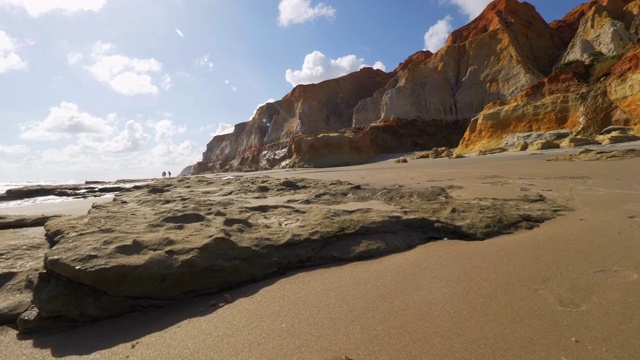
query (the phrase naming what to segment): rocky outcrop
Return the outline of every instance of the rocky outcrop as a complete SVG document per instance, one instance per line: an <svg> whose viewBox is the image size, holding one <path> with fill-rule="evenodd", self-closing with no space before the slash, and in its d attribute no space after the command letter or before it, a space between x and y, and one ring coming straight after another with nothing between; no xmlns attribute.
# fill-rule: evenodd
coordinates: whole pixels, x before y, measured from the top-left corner
<svg viewBox="0 0 640 360"><path fill-rule="evenodd" d="M560 141L572 135L572 132L569 130L555 130L557 131L543 132L533 132L523 133L509 134L503 142L502 147L507 148L511 148L519 146L521 147L522 144L530 145L537 141L544 140L553 142Z"/></svg>
<svg viewBox="0 0 640 360"><path fill-rule="evenodd" d="M361 164L369 161L381 154L402 153L447 146L458 143L467 128L468 122L464 121L426 121L399 119L389 119L375 124L347 129L338 132L307 136L303 136L296 138L292 147L293 151L292 166L301 167L320 167L343 166Z"/></svg>
<svg viewBox="0 0 640 360"><path fill-rule="evenodd" d="M396 76L387 83L385 87L378 90L370 97L361 100L357 105L354 110L352 122L353 127L368 125L380 120L379 112L384 94L389 89L396 86L400 78ZM420 51L415 53L406 59L394 70L393 74L404 73L415 71L429 60L433 55L433 53L429 51Z"/></svg>
<svg viewBox="0 0 640 360"><path fill-rule="evenodd" d="M0 221L0 325L15 324L19 316L31 305L33 288L38 274L43 268L42 261L45 251L50 247L44 238L43 221L52 216L15 216L1 216Z"/></svg>
<svg viewBox="0 0 640 360"><path fill-rule="evenodd" d="M363 259L404 250L435 239L449 238L475 240L535 227L566 209L540 196L515 199L455 199L440 187L418 190L364 188L346 182L303 179L241 178L219 179L193 176L167 179L118 195L112 202L94 206L86 216L57 218L46 223L45 229L56 245L45 253L44 270L38 275L33 291L33 308L22 314L17 324L22 332L44 330L48 326L98 320L204 293L213 293L295 268L338 261Z"/></svg>
<svg viewBox="0 0 640 360"><path fill-rule="evenodd" d="M628 1L618 0L607 0L609 1L591 2L591 9L582 17L578 30L561 59L560 63L565 63L576 60L589 61L594 57L605 55L610 56L620 54L626 51L636 40L638 34L634 34L632 27L632 22L634 18L632 12L627 11Z"/></svg>
<svg viewBox="0 0 640 360"><path fill-rule="evenodd" d="M398 73L394 79L370 99L363 100L354 114L354 125L362 125L384 119L397 118L428 120L469 120L478 114L488 103L499 100L506 101L549 74L565 45L563 41L544 20L530 4L511 0L496 0L491 3L482 14L468 25L453 32L443 48L419 66L409 66Z"/></svg>
<svg viewBox="0 0 640 360"><path fill-rule="evenodd" d="M188 176L192 175L192 173L194 165L188 165L180 172L178 176Z"/></svg>
<svg viewBox="0 0 640 360"><path fill-rule="evenodd" d="M505 103L495 103L488 106L472 121L458 148L459 153L475 152L481 149L499 146L512 134L527 132L545 132L561 129L572 131L575 135L594 139L604 129L612 125L632 127L637 133L640 120L640 54L640 46L635 46L623 56L601 57L589 64L579 61L560 66L547 78L529 88L520 95Z"/></svg>
<svg viewBox="0 0 640 360"><path fill-rule="evenodd" d="M457 131L457 125L445 126L443 122L470 122L470 126L459 146L458 153L498 148L510 134L567 130L578 136L593 138L606 126L619 124L638 130L638 96L637 59L634 54L640 31L640 0L592 0L575 8L563 18L548 24L530 3L515 0L493 0L478 17L465 26L452 32L443 48L435 53L420 51L410 56L389 75L369 69L318 84L298 87L281 100L262 106L249 122L238 124L233 133L214 138L203 155L203 161L195 165L194 173L236 170L253 170L292 166L330 166L360 163L381 154L382 149L369 137L386 121L394 120L403 130L408 121L435 122L429 127ZM454 143L426 142L422 133L417 132L392 142L423 143L432 146L456 147L455 136L448 136ZM389 147L413 152L413 146ZM392 133L389 123L382 127Z"/></svg>
<svg viewBox="0 0 640 360"><path fill-rule="evenodd" d="M607 151L598 151L590 149L583 149L577 154L572 154L555 157L547 160L550 161L599 161L622 160L630 159L640 157L640 150L635 149L631 149Z"/></svg>
<svg viewBox="0 0 640 360"><path fill-rule="evenodd" d="M123 179L114 181L88 181L83 184L36 185L25 186L7 189L4 194L0 194L0 202L15 201L50 196L71 198L78 199L96 197L100 197L108 195L112 195L130 188L135 185L144 183L150 181L145 179Z"/></svg>
<svg viewBox="0 0 640 360"><path fill-rule="evenodd" d="M203 160L194 166L193 174L231 170L242 171L255 170L274 167L291 157L290 146L297 135L308 135L320 132L335 131L351 127L354 108L360 100L369 97L391 79L392 74L370 68L364 68L357 72L335 79L324 81L317 84L299 85L280 100L260 106L250 121L236 125L232 133L214 137L203 154Z"/></svg>

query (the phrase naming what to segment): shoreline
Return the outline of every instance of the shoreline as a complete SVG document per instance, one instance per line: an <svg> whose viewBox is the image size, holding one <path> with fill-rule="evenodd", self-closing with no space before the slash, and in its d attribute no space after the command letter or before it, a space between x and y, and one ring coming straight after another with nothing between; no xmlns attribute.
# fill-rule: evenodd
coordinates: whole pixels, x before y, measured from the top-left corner
<svg viewBox="0 0 640 360"><path fill-rule="evenodd" d="M114 318L69 331L16 338L15 330L0 328L0 346L10 354L6 359L59 357L130 358L186 357L202 359L251 358L273 359L286 358L331 359L446 358L631 358L640 351L637 317L638 282L640 249L636 244L640 226L640 159L587 162L547 162L546 158L580 151L574 148L531 156L525 153L509 153L452 160L413 160L401 165L390 160L345 168L278 170L256 173L228 174L236 176L267 175L278 178L340 179L374 187L426 188L432 186L449 186L455 198L507 198L538 193L575 209L537 228L478 242L436 241L405 252L370 260L292 271L287 274L216 295L203 296L159 310ZM90 206L86 198L70 207Z"/></svg>

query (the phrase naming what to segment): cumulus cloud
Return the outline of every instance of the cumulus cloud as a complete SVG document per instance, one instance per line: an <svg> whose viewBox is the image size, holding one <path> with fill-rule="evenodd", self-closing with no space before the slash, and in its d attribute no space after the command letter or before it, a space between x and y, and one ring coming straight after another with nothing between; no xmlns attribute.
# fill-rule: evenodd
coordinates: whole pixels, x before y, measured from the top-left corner
<svg viewBox="0 0 640 360"><path fill-rule="evenodd" d="M440 49L445 43L447 38L452 30L452 22L453 18L450 16L446 16L445 18L440 20L435 24L428 29L424 36L425 47L424 49L429 51L434 52Z"/></svg>
<svg viewBox="0 0 640 360"><path fill-rule="evenodd" d="M67 55L67 60L69 65L75 65L83 61L84 59L84 55L78 52L72 52Z"/></svg>
<svg viewBox="0 0 640 360"><path fill-rule="evenodd" d="M13 39L4 31L0 30L0 74L10 71L23 70L27 70L27 65L25 61L16 53L18 46L17 42Z"/></svg>
<svg viewBox="0 0 640 360"><path fill-rule="evenodd" d="M148 155L156 162L170 165L181 164L192 164L199 154L197 144L188 140L178 143L174 143L174 136L186 132L186 126L176 126L171 119L164 119L159 121L149 120L146 125L155 131L154 140L156 145L151 148Z"/></svg>
<svg viewBox="0 0 640 360"><path fill-rule="evenodd" d="M171 80L166 74L162 77L158 75L162 68L162 64L158 61L152 58L148 59L141 59L129 57L118 54L114 54L115 46L111 44L98 41L94 44L90 55L92 64L84 67L93 75L95 79L110 86L115 91L121 94L129 96L145 94L157 94L160 89L153 83L158 81L164 90L168 90L171 86ZM73 65L80 64L84 57L81 53L71 53L67 55L68 64ZM158 77L154 79L152 75Z"/></svg>
<svg viewBox="0 0 640 360"><path fill-rule="evenodd" d="M162 78L161 85L162 89L166 91L168 91L173 85L171 77L169 75L165 74Z"/></svg>
<svg viewBox="0 0 640 360"><path fill-rule="evenodd" d="M61 139L53 147L45 150L32 150L23 145L0 145L0 162L5 161L6 165L19 170L32 169L30 173L34 178L63 179L101 179L153 177L166 170L177 173L184 167L197 161L201 156L201 149L197 144L188 140L182 141L177 137L185 135L186 127L169 118L158 120L126 120L113 113L100 117L80 111L76 105L64 102L59 106L53 107L45 120L33 124L23 125L23 137L34 140L51 139ZM20 162L6 162L10 157Z"/></svg>
<svg viewBox="0 0 640 360"><path fill-rule="evenodd" d="M469 20L471 20L478 16L486 7L492 0L440 0L440 4L452 5L457 6L462 13L468 16Z"/></svg>
<svg viewBox="0 0 640 360"><path fill-rule="evenodd" d="M114 129L107 121L101 118L93 116L88 113L80 111L78 105L68 102L63 102L58 106L51 107L49 114L44 120L31 124L24 125L20 137L24 139L33 140L58 140L82 135L103 136L109 135Z"/></svg>
<svg viewBox="0 0 640 360"><path fill-rule="evenodd" d="M5 154L23 154L29 152L29 148L27 146L20 144L16 145L0 145L0 153Z"/></svg>
<svg viewBox="0 0 640 360"><path fill-rule="evenodd" d="M38 17L46 13L54 11L60 11L67 15L82 11L91 11L96 12L101 10L107 1L108 0L0 0L0 6L11 6L23 8L31 17Z"/></svg>
<svg viewBox="0 0 640 360"><path fill-rule="evenodd" d="M311 6L311 0L281 0L278 6L279 12L278 22L280 26L285 27L295 24L299 24L316 19L316 18L321 17L334 18L336 11L333 7L320 3L314 7Z"/></svg>
<svg viewBox="0 0 640 360"><path fill-rule="evenodd" d="M118 153L133 152L141 150L151 137L151 136L145 133L143 126L139 123L133 120L128 120L125 124L124 129L117 135L113 139L104 141L96 141L92 139L80 139L79 144L94 151L98 151L114 153Z"/></svg>
<svg viewBox="0 0 640 360"><path fill-rule="evenodd" d="M319 51L315 51L306 55L301 69L297 70L287 69L285 75L285 80L294 86L301 84L317 83L329 79L336 78L369 66L364 63L364 59L358 58L354 55L349 55L335 59L328 59L324 54ZM385 66L382 62L378 61L372 66L377 69L385 70Z"/></svg>

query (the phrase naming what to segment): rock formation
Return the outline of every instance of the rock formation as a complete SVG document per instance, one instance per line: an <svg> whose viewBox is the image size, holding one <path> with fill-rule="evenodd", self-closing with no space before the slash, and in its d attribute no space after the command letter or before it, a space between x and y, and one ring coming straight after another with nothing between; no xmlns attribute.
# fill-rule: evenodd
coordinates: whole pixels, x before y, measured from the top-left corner
<svg viewBox="0 0 640 360"><path fill-rule="evenodd" d="M612 125L632 127L636 133L640 130L640 62L640 46L636 45L623 56L601 56L588 64L579 60L559 67L547 78L529 88L521 94L508 102L490 104L471 122L458 148L458 153L466 153L499 146L512 134L527 132L545 132L561 129L569 130L579 136L594 138L605 128Z"/></svg>
<svg viewBox="0 0 640 360"><path fill-rule="evenodd" d="M37 216L0 216L0 326L8 324L14 324L20 315L31 306L32 296L32 291L36 281L38 273L42 270L42 260L48 245L44 238L44 231L41 226L52 216L35 215Z"/></svg>
<svg viewBox="0 0 640 360"><path fill-rule="evenodd" d="M545 132L562 129L569 130L576 135L593 139L605 128L611 125L631 126L637 133L640 122L640 108L638 104L640 89L640 47L633 44L638 38L637 25L640 4L639 0L599 0L581 6L567 16L562 24L555 23L556 28L570 28L576 19L566 20L582 13L575 35L552 74L528 88L519 95L505 102L497 102L490 104L472 121L457 151L461 154L499 146L512 134L526 132Z"/></svg>
<svg viewBox="0 0 640 360"><path fill-rule="evenodd" d="M456 147L461 137L457 132L460 122L467 123L485 109L471 126L462 144L461 152L499 146L504 136L516 132L549 131L558 129L579 130L583 135L596 133L608 120L595 124L581 124L584 114L588 116L610 112L614 119L626 116L629 120L619 121L633 126L633 102L634 79L618 78L619 84L610 87L584 86L586 76L596 77L606 75L611 68L611 56L618 56L637 40L639 0L595 0L579 6L561 19L548 24L529 3L512 0L494 0L474 21L450 34L445 46L437 52L420 51L409 57L391 73L387 74L369 69L318 84L297 87L281 100L262 106L250 121L236 125L233 133L216 137L208 145L201 162L194 167L194 173L236 170L254 170L285 166L332 166L359 163L381 154L383 147L371 142L371 133L383 128L391 132L390 120L406 129L407 121L433 122L431 133L446 133L447 143L425 141L423 133L417 132L395 143L421 143L432 147L439 146ZM516 119L529 117L533 107L512 106L518 101L531 101L537 90L554 96L543 104L543 120L526 125ZM500 129L481 129L482 134L474 135L480 121L487 124L494 118L500 118ZM392 147L393 151L413 151L413 146ZM340 155L339 148L345 151L344 161L338 161ZM616 93L602 97L608 90ZM619 107L627 113L615 113ZM598 68L591 67L595 61Z"/></svg>
<svg viewBox="0 0 640 360"><path fill-rule="evenodd" d="M467 122L453 120L447 121L435 120L429 121L398 119L389 119L365 126L353 127L338 132L296 137L292 147L293 157L291 161L291 166L302 167L322 167L343 166L361 164L371 160L381 154L401 153L449 146L457 143L464 133L467 127Z"/></svg>
<svg viewBox="0 0 640 360"><path fill-rule="evenodd" d="M407 66L382 90L377 92L373 98L363 100L354 115L354 125L361 125L384 119L397 118L427 120L470 120L490 102L499 100L506 101L550 73L553 66L565 45L563 41L536 11L532 5L514 0L495 0L487 7L482 14L466 26L453 32L443 48L424 62L415 66Z"/></svg>
<svg viewBox="0 0 640 360"><path fill-rule="evenodd" d="M261 106L250 121L238 124L232 133L216 137L208 144L202 161L195 165L193 173L239 170L255 170L289 166L335 166L362 163L388 151L404 152L441 146L456 147L459 143L458 153L501 147L506 137L514 134L566 130L578 136L593 138L607 125L631 126L637 133L640 119L637 44L640 33L640 0L594 0L576 7L563 18L548 24L529 3L512 0L495 0L475 19L465 26L451 33L444 47L434 54L428 51L420 51L410 56L391 73L367 69L319 84L298 86L281 100ZM387 146L372 134L383 132L407 137L393 140L391 134L383 137L395 145ZM459 130L471 122L463 138ZM431 125L411 123L420 120Z"/></svg>
<svg viewBox="0 0 640 360"><path fill-rule="evenodd" d="M94 321L204 293L213 293L295 268L337 261L363 259L408 249L431 240L447 238L477 240L534 227L567 209L539 196L514 199L454 199L445 189L435 187L423 190L384 189L366 188L345 182L304 179L285 180L261 177L219 179L203 177L180 177L162 180L118 194L112 202L96 205L84 216L55 218L45 223L45 229L54 246L45 253L44 270L39 273L33 287L33 308L23 313L17 321L21 332L33 332L74 322Z"/></svg>
<svg viewBox="0 0 640 360"><path fill-rule="evenodd" d="M618 0L610 0L606 1L594 2L589 3L591 7L581 20L577 32L562 57L559 63L566 63L577 60L588 61L596 55L602 54L606 56L616 55L626 51L629 46L636 41L638 35L633 33L632 24L634 17L631 11L626 9L628 1Z"/></svg>
<svg viewBox="0 0 640 360"><path fill-rule="evenodd" d="M280 164L291 157L290 146L296 136L343 129L351 126L354 108L360 100L368 97L388 82L392 75L372 68L364 68L359 71L339 78L325 81L317 84L299 85L282 99L259 107L250 121L235 125L233 133L213 137L203 155L203 160L193 167L193 174L208 172L235 170L242 171L271 168Z"/></svg>

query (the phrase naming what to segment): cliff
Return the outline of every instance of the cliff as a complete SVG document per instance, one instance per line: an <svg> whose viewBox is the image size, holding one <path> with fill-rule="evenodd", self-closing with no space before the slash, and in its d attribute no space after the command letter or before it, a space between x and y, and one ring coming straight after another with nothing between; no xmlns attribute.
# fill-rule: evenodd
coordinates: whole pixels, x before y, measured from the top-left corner
<svg viewBox="0 0 640 360"><path fill-rule="evenodd" d="M193 173L256 170L290 166L335 166L362 163L384 153L423 150L438 146L457 147L460 154L500 146L508 136L518 133L567 130L576 135L594 138L608 125L626 126L638 132L638 104L637 45L640 32L640 0L593 0L578 6L561 19L548 23L540 16L533 5L515 0L494 0L475 20L451 33L444 47L435 53L419 51L410 56L391 73L368 69L317 84L299 86L280 100L262 106L248 122L237 124L233 133L216 137L208 144L202 161L195 165Z"/></svg>
<svg viewBox="0 0 640 360"><path fill-rule="evenodd" d="M522 93L506 102L497 102L489 105L472 121L463 138L458 149L461 154L501 146L509 134L532 132L543 132L562 129L569 130L576 136L594 138L604 129L612 125L628 127L635 133L639 132L640 115L638 103L640 99L640 48L637 43L639 33L637 27L640 1L592 1L579 23L578 29L552 74L528 88Z"/></svg>
<svg viewBox="0 0 640 360"><path fill-rule="evenodd" d="M404 69L381 91L377 92L372 99L366 99L358 105L358 109L366 108L369 112L357 111L354 115L354 125L362 125L385 119L396 118L427 120L469 120L479 113L488 103L499 100L506 101L550 73L554 64L567 44L536 11L532 5L514 0L495 0L474 21L450 34L445 46L422 64Z"/></svg>
<svg viewBox="0 0 640 360"><path fill-rule="evenodd" d="M260 106L248 122L237 124L232 133L214 137L209 143L203 155L203 160L194 166L193 174L220 171L244 171L271 168L280 164L291 157L290 146L295 136L311 134L322 131L335 131L350 127L352 123L353 110L359 101L370 96L377 90L385 85L391 78L392 74L370 68L364 68L359 71L334 79L315 84L297 86L280 100Z"/></svg>

